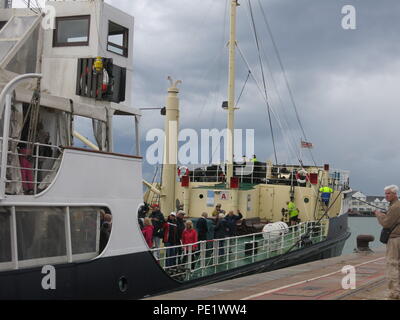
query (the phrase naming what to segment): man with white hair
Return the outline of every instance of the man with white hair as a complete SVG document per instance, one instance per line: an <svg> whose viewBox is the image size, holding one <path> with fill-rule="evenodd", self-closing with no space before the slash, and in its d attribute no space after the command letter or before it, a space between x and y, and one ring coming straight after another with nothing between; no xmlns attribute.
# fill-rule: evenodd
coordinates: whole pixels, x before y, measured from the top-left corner
<svg viewBox="0 0 400 320"><path fill-rule="evenodd" d="M387 228L392 230L388 241L386 245L386 262L387 266L386 271L386 275L388 282L389 293L386 299L391 299L400 300L400 202L397 194L399 190L399 187L395 185L391 185L384 188L386 200L390 203L388 212L385 214L378 210L374 211L379 223L380 223L383 228Z"/></svg>

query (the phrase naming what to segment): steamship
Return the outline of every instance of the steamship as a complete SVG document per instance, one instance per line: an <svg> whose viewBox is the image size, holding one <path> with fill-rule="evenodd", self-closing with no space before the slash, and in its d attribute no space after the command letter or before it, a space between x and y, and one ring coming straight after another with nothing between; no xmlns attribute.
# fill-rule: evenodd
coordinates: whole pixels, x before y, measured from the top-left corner
<svg viewBox="0 0 400 320"><path fill-rule="evenodd" d="M171 164L164 164L162 184L150 183L142 180L142 162L139 133L140 110L133 107L131 93L133 42L133 17L101 0L63 1L47 1L45 8L10 8L11 2L2 0L0 4L0 116L1 147L0 184L0 299L136 299L198 285L339 255L349 235L344 197L349 188L345 174L325 166L279 165L268 162L253 163L251 172L245 174L233 165L231 143L227 165L186 171ZM149 248L140 229L137 213L143 201L159 204L164 212L183 210L194 221L202 211L211 213L215 203L221 201L225 210L240 210L243 215L243 227L239 236L199 241L196 253L190 246ZM130 117L134 125L132 140L136 142L133 154L115 153L113 133L116 117ZM179 117L178 83L171 80L165 110L166 123ZM291 197L300 211L300 222L289 227L287 214L282 210ZM321 202L319 190L320 185L329 185L333 190L329 207ZM79 121L90 121L94 141L89 141L79 129ZM233 91L226 107L230 117L228 128L233 129ZM105 214L112 217L111 231L104 237L103 227ZM230 63L234 63L234 41L231 37ZM233 0L231 6L233 23L238 2ZM167 145L165 151L174 154L174 146ZM142 183L150 188L143 195ZM182 252L189 258L182 260ZM257 221L247 226L246 222ZM78 147L78 141L85 147Z"/></svg>

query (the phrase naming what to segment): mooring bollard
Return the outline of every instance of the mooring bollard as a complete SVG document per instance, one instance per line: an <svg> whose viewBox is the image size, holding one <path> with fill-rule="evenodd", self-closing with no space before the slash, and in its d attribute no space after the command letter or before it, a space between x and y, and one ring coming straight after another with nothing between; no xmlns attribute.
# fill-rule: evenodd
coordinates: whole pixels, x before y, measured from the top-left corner
<svg viewBox="0 0 400 320"><path fill-rule="evenodd" d="M372 251L369 247L369 242L371 242L375 240L374 236L370 235L358 235L357 238L357 247L356 251L359 252Z"/></svg>

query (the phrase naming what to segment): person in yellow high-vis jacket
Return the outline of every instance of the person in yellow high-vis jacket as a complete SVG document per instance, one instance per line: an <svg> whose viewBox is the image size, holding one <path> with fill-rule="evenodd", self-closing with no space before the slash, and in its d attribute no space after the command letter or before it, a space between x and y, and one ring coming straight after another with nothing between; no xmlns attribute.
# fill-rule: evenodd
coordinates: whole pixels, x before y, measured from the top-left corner
<svg viewBox="0 0 400 320"><path fill-rule="evenodd" d="M287 204L287 209L289 216L289 224L292 225L296 224L298 222L298 218L299 212L294 202L292 201L288 201Z"/></svg>
<svg viewBox="0 0 400 320"><path fill-rule="evenodd" d="M333 191L330 187L326 186L325 187L321 187L319 190L321 194L321 198L322 202L324 202L327 207L329 204L331 193L333 193Z"/></svg>

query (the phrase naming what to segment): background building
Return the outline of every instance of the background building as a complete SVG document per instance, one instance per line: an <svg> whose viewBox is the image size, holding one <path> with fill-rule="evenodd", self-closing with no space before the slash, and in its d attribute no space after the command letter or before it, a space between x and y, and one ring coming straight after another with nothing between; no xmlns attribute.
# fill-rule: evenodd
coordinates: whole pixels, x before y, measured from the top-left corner
<svg viewBox="0 0 400 320"><path fill-rule="evenodd" d="M388 210L389 204L384 196L368 196L360 191L354 191L351 195L351 199L349 208L351 213L355 214L360 213L364 213L369 214L378 209L379 208L382 210Z"/></svg>

